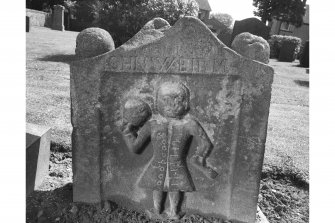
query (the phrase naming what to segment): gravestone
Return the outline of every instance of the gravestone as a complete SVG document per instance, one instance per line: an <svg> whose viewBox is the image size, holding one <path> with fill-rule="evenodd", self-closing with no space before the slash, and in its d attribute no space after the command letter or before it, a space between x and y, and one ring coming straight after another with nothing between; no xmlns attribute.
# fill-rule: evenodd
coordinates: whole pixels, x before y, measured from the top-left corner
<svg viewBox="0 0 335 223"><path fill-rule="evenodd" d="M28 16L26 16L26 32L29 32L30 30L30 17Z"/></svg>
<svg viewBox="0 0 335 223"><path fill-rule="evenodd" d="M65 30L64 25L64 13L65 7L61 5L54 5L52 21L52 29L56 30L63 31Z"/></svg>
<svg viewBox="0 0 335 223"><path fill-rule="evenodd" d="M212 216L235 222L255 222L258 196L265 145L272 84L274 71L271 67L244 57L224 45L199 19L192 17L183 17L172 27L147 25L126 43L114 50L99 56L71 62L71 116L73 128L72 138L73 156L73 202L97 203L109 200L131 209L145 211L152 219L178 219L184 214L196 213L206 216Z"/></svg>
<svg viewBox="0 0 335 223"><path fill-rule="evenodd" d="M48 173L49 168L50 146L50 128L48 127L27 123L26 126L26 193L27 195L33 191L33 190L38 188L42 183L45 177Z"/></svg>
<svg viewBox="0 0 335 223"><path fill-rule="evenodd" d="M270 27L267 26L257 18L246 18L248 19L240 20L236 20L234 24L233 32L231 37L231 41L229 46L231 46L231 44L236 36L244 32L248 32L254 35L259 36L266 40L268 40L270 31Z"/></svg>

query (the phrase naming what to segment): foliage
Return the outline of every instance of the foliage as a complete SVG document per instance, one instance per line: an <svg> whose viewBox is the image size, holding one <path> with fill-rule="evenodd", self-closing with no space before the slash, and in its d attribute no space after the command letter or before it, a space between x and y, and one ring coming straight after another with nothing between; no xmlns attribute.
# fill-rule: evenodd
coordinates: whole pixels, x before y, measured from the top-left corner
<svg viewBox="0 0 335 223"><path fill-rule="evenodd" d="M279 57L280 49L284 41L286 41L290 42L295 45L295 53L296 55L299 53L301 44L301 39L297 37L291 36L276 35L272 35L268 42L270 46L270 58L277 58Z"/></svg>
<svg viewBox="0 0 335 223"><path fill-rule="evenodd" d="M198 4L193 0L131 0L125 1L117 0L119 1L111 0L82 0L77 2L76 12L75 16L82 24L84 29L85 28L94 26L102 28L110 32L115 42L115 46L119 46L136 34L147 22L156 17L160 17L168 21L172 26L180 17L187 16L197 16L199 9Z"/></svg>
<svg viewBox="0 0 335 223"><path fill-rule="evenodd" d="M254 13L255 16L261 17L262 22L266 23L266 21L270 21L274 18L280 21L287 22L297 27L301 26L303 22L303 17L305 13L305 8L306 0L253 0L253 5L258 9Z"/></svg>
<svg viewBox="0 0 335 223"><path fill-rule="evenodd" d="M220 29L221 28L224 30L228 29L232 29L234 20L232 16L226 13L212 13L214 14L210 14L210 19L214 18L215 19L221 24L221 25Z"/></svg>

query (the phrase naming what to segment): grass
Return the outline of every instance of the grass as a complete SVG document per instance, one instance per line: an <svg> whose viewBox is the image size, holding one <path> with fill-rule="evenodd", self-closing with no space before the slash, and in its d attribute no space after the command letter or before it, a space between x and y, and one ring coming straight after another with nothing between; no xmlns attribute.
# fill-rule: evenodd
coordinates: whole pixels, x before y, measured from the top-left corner
<svg viewBox="0 0 335 223"><path fill-rule="evenodd" d="M272 59L269 64L275 68L275 74L272 93L266 148L261 186L260 205L266 216L274 222L304 222L308 221L308 202L309 144L309 75L304 68L299 67L297 62L292 63L278 62ZM36 204L37 210L43 206L36 199L48 199L55 200L57 207L59 204L58 200L59 193L55 191L72 181L71 160L71 142L70 138L72 129L70 119L70 93L69 62L76 59L74 54L77 32L61 32L43 28L33 27L26 37L27 44L26 103L26 120L31 123L50 126L52 141L51 147L52 153L49 174L38 192L34 193L26 200L30 204ZM288 201L289 209L295 208L303 211L294 213L281 207L275 203L276 199L280 202L287 202L284 198L277 199L273 193L274 190L283 194L292 193L301 194L303 202L295 201ZM27 216L35 215L35 206L27 205ZM41 193L41 198L36 193ZM43 191L50 191L50 193L42 192ZM54 210L53 206L49 209Z"/></svg>

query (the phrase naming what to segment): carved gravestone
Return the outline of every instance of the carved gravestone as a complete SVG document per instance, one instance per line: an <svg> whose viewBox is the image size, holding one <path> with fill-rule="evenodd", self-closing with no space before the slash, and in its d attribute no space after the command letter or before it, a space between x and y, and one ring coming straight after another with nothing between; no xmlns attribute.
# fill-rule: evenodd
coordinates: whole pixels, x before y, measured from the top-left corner
<svg viewBox="0 0 335 223"><path fill-rule="evenodd" d="M73 196L74 202L94 203L111 200L129 208L145 211L151 218L170 219L180 218L185 213L197 213L207 216L212 216L239 222L255 222L258 195L265 144L273 75L273 69L266 65L244 57L222 44L199 19L191 17L183 17L173 27L150 20L151 28L144 28L125 44L118 48L99 56L71 63L71 83L73 166Z"/></svg>
<svg viewBox="0 0 335 223"><path fill-rule="evenodd" d="M231 45L235 37L241 33L248 32L254 35L259 36L266 40L268 40L269 39L270 27L266 26L263 22L256 18L249 18L241 20L236 20L234 24L233 33L232 33L230 45Z"/></svg>

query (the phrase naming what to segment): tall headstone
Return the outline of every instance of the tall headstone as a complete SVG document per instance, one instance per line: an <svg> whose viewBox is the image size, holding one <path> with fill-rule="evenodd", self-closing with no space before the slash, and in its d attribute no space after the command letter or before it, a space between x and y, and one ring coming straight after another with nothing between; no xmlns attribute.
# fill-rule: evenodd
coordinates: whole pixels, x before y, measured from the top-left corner
<svg viewBox="0 0 335 223"><path fill-rule="evenodd" d="M241 20L237 20L235 21L232 35L230 44L230 46L233 41L235 37L241 33L248 32L254 35L259 36L266 40L268 40L270 31L270 27L267 26L257 18L246 18L248 19Z"/></svg>
<svg viewBox="0 0 335 223"><path fill-rule="evenodd" d="M201 21L193 17L183 17L172 27L147 25L125 44L112 51L95 57L73 62L71 66L71 84L73 167L73 202L95 203L110 200L117 202L126 207L145 211L151 218L166 219L177 219L184 213L197 213L207 216L213 216L238 222L255 222L258 196L265 145L272 84L274 71L271 67L240 55L223 44L214 35Z"/></svg>
<svg viewBox="0 0 335 223"><path fill-rule="evenodd" d="M33 191L33 190L38 188L42 183L45 177L48 173L49 168L50 146L50 128L45 126L35 125L36 124L27 123L26 126L26 193L27 195Z"/></svg>
<svg viewBox="0 0 335 223"><path fill-rule="evenodd" d="M54 7L53 14L52 25L52 29L56 30L63 31L65 30L64 25L64 10L65 10L64 6L60 5L55 5Z"/></svg>

